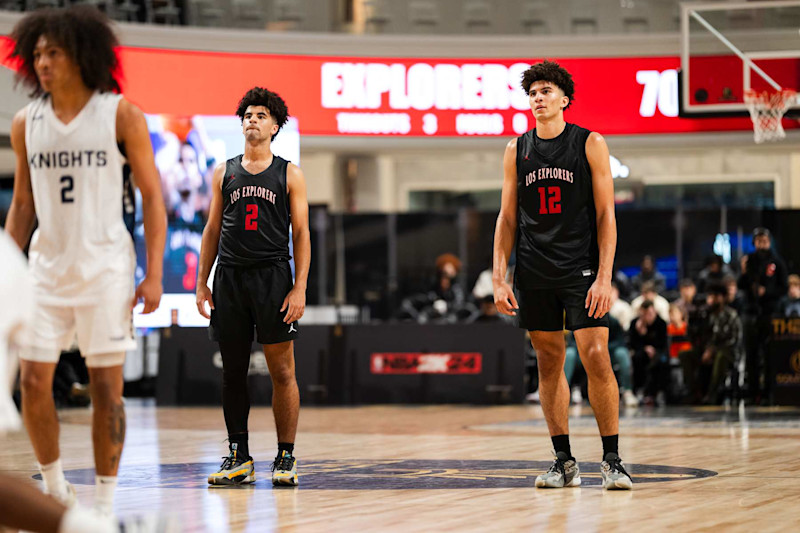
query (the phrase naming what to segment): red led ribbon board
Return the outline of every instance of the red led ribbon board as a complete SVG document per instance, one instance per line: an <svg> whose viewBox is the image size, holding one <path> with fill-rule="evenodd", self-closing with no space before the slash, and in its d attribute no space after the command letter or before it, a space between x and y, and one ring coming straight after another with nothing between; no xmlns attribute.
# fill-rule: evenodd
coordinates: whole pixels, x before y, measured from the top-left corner
<svg viewBox="0 0 800 533"><path fill-rule="evenodd" d="M287 56L123 47L118 50L122 68L124 94L147 113L185 116L198 115L233 115L240 97L253 86L263 86L280 94L286 101L291 115L297 117L302 135L443 136L516 136L534 126L527 98L518 84L523 70L540 58L495 59L365 58L322 56ZM576 90L574 101L565 114L567 120L605 134L649 134L752 129L750 118L678 118L677 71L680 57L661 57L597 58L564 58L557 61L572 73ZM5 58L13 43L6 37L0 39L0 51ZM718 68L725 69L728 64L720 57ZM12 69L17 66L7 59L3 64ZM711 59L706 67L717 68ZM797 123L785 124L792 129Z"/></svg>
<svg viewBox="0 0 800 533"><path fill-rule="evenodd" d="M482 370L482 353L469 353L458 352L454 353L371 353L370 366L371 374L480 374Z"/></svg>

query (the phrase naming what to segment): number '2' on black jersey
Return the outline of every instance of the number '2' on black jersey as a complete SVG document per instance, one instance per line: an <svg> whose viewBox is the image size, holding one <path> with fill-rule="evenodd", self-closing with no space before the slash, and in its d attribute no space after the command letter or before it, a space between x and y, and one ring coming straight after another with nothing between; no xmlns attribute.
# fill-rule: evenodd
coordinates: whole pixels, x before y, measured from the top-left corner
<svg viewBox="0 0 800 533"><path fill-rule="evenodd" d="M572 286L596 275L599 261L595 208L592 187L592 176L585 149L586 142L592 131L567 123L563 132L554 139L539 139L534 128L517 139L517 156L518 229L516 243L517 260L515 274L516 286L521 289L531 289Z"/></svg>
<svg viewBox="0 0 800 533"><path fill-rule="evenodd" d="M222 186L223 212L219 254L219 264L227 266L260 266L265 262L289 260L289 235L290 213L287 185L287 173L288 161L276 155L267 169L257 174L250 174L242 165L242 154L227 161Z"/></svg>

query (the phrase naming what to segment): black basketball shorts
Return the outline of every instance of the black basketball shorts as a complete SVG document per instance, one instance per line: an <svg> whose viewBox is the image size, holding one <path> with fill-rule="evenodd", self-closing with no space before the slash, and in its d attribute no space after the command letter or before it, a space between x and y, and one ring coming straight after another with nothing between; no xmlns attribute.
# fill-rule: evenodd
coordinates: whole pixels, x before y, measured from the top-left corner
<svg viewBox="0 0 800 533"><path fill-rule="evenodd" d="M519 307L519 327L531 331L562 331L563 329L574 330L592 327L609 327L608 314L599 319L588 316L589 309L585 308L586 297L589 289L595 279L591 279L578 285L566 287L527 290L517 289L515 293Z"/></svg>
<svg viewBox="0 0 800 533"><path fill-rule="evenodd" d="M217 266L213 282L212 297L215 307L211 312L209 336L212 341L233 341L252 342L255 327L257 342L261 344L276 344L296 339L299 334L298 321L287 325L283 321L287 311L279 311L286 296L293 286L290 267L287 261L278 261L255 267Z"/></svg>

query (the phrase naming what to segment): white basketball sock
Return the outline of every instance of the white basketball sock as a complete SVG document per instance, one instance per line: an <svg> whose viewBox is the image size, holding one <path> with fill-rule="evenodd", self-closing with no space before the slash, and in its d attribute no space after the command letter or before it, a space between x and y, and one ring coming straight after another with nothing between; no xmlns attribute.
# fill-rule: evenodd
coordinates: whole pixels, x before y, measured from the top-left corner
<svg viewBox="0 0 800 533"><path fill-rule="evenodd" d="M106 514L113 514L113 507L114 495L117 484L117 476L101 476L97 475L95 479L95 488L96 486L94 505L95 509Z"/></svg>
<svg viewBox="0 0 800 533"><path fill-rule="evenodd" d="M58 498L67 495L67 485L60 459L59 459L51 463L45 465L39 464L39 468L42 475L46 493L54 496Z"/></svg>
<svg viewBox="0 0 800 533"><path fill-rule="evenodd" d="M76 506L67 510L60 521L58 533L115 533L119 531L115 518L112 516L101 515L93 511Z"/></svg>

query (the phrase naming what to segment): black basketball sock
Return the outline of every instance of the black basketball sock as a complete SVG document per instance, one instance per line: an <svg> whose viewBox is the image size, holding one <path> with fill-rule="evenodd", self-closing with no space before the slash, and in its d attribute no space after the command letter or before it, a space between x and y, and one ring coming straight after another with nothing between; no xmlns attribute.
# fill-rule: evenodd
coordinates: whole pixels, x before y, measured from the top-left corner
<svg viewBox="0 0 800 533"><path fill-rule="evenodd" d="M618 442L619 434L614 434L616 435L601 436L603 449L603 460L607 459L606 458L607 454L612 453L618 455Z"/></svg>
<svg viewBox="0 0 800 533"><path fill-rule="evenodd" d="M281 456L281 452L286 451L288 455L293 455L294 443L289 443L279 442L278 445L278 454L279 458Z"/></svg>
<svg viewBox="0 0 800 533"><path fill-rule="evenodd" d="M250 344L249 340L245 342L219 342L223 365L222 402L225 421L230 441L239 444L239 450L240 454L249 456L247 441L250 402L247 384L247 374L250 362ZM244 442L238 439L244 435Z"/></svg>
<svg viewBox="0 0 800 533"><path fill-rule="evenodd" d="M571 453L569 438L568 434L561 435L551 436L551 440L554 447L556 453L562 452L567 454L568 458L574 460L574 458Z"/></svg>
<svg viewBox="0 0 800 533"><path fill-rule="evenodd" d="M249 449L249 444L248 433L244 432L246 433L229 434L228 439L231 444L236 444L236 448L238 457L245 458L250 458Z"/></svg>

